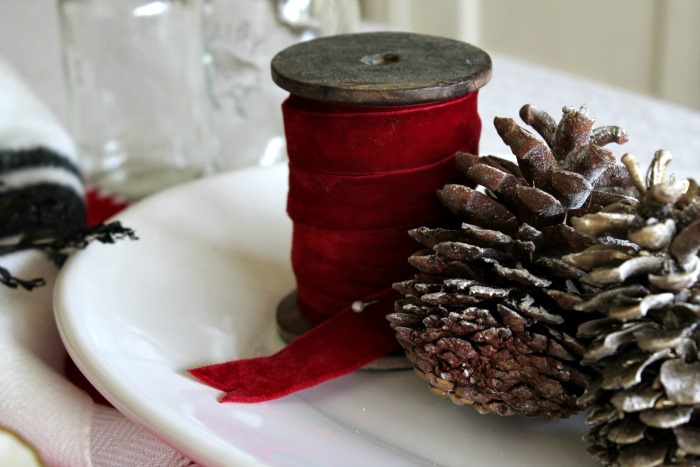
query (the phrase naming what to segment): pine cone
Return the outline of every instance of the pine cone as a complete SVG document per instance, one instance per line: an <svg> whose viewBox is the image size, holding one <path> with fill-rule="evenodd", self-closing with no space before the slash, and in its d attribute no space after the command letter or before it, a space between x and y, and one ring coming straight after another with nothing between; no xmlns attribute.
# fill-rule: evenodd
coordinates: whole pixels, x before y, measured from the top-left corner
<svg viewBox="0 0 700 467"><path fill-rule="evenodd" d="M544 141L517 125L513 119L495 118L495 128L517 158L517 163L492 156L481 157L464 153L456 155L457 165L477 190L461 185L447 185L437 193L441 201L455 216L455 228L417 228L409 234L427 248L408 259L419 272L414 279L394 285L403 296L388 318L417 373L428 381L434 391L458 404L472 404L480 413L521 414L532 416L565 417L577 410L576 400L590 380L590 371L578 364L585 347L575 336L581 313L573 309L578 300L572 281L584 275L583 271L558 259L564 254L580 251L593 243L591 237L580 234L565 223L568 216L596 212L608 204L628 198L633 186L625 169L603 145L611 142L624 143L628 136L616 126L592 129L594 121L581 110L566 107L559 125L549 115L526 104L521 110L521 117L541 135Z"/></svg>
<svg viewBox="0 0 700 467"><path fill-rule="evenodd" d="M580 280L588 287L591 298L577 306L578 310L603 312L606 317L581 324L578 336L594 339L584 356L583 363L593 365L600 370L600 376L578 401L587 408L589 452L605 464L627 466L700 465L700 287L697 280L700 270L700 191L693 181L665 181L665 168L670 160L670 153L658 151L643 183L635 160L630 155L623 158L640 192L639 201L614 204L600 213L571 220L578 232L597 237L600 244L563 259L569 264L588 271Z"/></svg>

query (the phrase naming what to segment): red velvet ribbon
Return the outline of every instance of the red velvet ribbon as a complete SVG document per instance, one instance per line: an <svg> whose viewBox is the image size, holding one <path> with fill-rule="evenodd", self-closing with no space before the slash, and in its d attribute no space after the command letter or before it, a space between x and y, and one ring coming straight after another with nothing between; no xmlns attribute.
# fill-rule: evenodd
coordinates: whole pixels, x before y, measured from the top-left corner
<svg viewBox="0 0 700 467"><path fill-rule="evenodd" d="M353 106L316 101L292 95L283 105L283 110L290 169L287 211L294 224L291 259L297 285L297 304L302 315L315 324L314 328L274 355L228 362L192 369L190 373L210 385L226 392L223 402L257 402L275 399L353 371L398 348L393 332L385 319L396 299L390 285L414 274L406 259L418 246L406 233L409 228L440 223L445 214L434 192L445 184L460 181L453 155L459 151L477 152L481 127L477 106L477 92L452 100L405 106ZM359 301L370 304L361 312L352 311L351 303Z"/></svg>
<svg viewBox="0 0 700 467"><path fill-rule="evenodd" d="M85 192L86 210L86 224L88 227L107 222L110 218L128 207L128 202L114 197L108 193L96 189L90 188Z"/></svg>

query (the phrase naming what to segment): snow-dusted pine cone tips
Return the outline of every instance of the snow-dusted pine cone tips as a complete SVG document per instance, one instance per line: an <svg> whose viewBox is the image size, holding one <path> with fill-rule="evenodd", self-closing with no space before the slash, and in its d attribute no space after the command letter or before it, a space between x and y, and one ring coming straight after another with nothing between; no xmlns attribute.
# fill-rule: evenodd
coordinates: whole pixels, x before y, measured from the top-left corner
<svg viewBox="0 0 700 467"><path fill-rule="evenodd" d="M586 346L574 336L583 314L573 309L578 302L574 281L586 273L560 260L562 255L581 251L594 243L589 235L579 233L565 222L570 216L596 212L612 202L627 199L634 188L626 170L603 145L611 142L624 143L628 136L617 127L593 128L594 120L582 109L564 108L562 120L557 124L549 115L526 104L520 116L542 136L542 140L516 124L513 119L495 118L495 128L516 157L517 163L493 156L456 154L458 167L477 188L449 184L437 193L443 204L454 214L454 228L418 228L409 233L426 248L408 259L418 272L414 279L394 285L403 296L388 318L417 373L428 381L433 391L459 404L472 404L479 412L506 415L517 413L530 416L565 417L578 410L576 400L589 382L591 371L578 364Z"/></svg>
<svg viewBox="0 0 700 467"><path fill-rule="evenodd" d="M571 220L577 232L596 237L599 243L583 251L564 258L567 263L588 272L581 279L590 298L576 307L581 310L603 312L606 317L581 324L578 335L583 338L595 338L584 355L583 363L596 367L601 373L579 400L587 409L589 452L606 464L625 466L700 465L700 288L698 281L700 270L700 191L694 181L665 181L665 169L671 157L668 152L658 151L644 181L634 160L629 155L623 158L640 193L639 200L616 203L598 213Z"/></svg>

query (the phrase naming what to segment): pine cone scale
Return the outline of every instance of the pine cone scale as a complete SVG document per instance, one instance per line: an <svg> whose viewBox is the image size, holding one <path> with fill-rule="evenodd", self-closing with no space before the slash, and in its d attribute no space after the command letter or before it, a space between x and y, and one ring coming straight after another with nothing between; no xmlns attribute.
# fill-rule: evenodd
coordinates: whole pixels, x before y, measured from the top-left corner
<svg viewBox="0 0 700 467"><path fill-rule="evenodd" d="M673 431L680 449L691 455L700 456L700 429L691 427L683 426L685 427L676 427Z"/></svg>
<svg viewBox="0 0 700 467"><path fill-rule="evenodd" d="M667 395L670 400L678 404L685 405L691 405L700 404L700 362L688 363L677 359L667 361L661 366L660 375L660 382L664 386Z"/></svg>

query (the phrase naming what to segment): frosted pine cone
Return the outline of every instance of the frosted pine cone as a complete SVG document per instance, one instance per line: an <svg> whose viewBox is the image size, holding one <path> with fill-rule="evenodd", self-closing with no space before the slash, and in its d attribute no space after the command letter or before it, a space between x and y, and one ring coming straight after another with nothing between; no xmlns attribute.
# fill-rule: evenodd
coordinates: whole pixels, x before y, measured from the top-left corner
<svg viewBox="0 0 700 467"><path fill-rule="evenodd" d="M409 233L427 249L415 254L408 260L420 272L413 279L394 286L405 297L396 303L395 313L387 316L417 373L429 382L433 390L459 404L471 404L481 413L520 414L532 416L565 417L577 410L576 399L589 382L591 372L578 364L585 346L575 336L581 313L574 310L577 291L572 282L586 273L558 259L564 254L580 251L592 244L592 239L566 224L567 216L596 212L604 206L627 198L634 189L625 169L603 145L611 142L624 143L627 135L617 127L592 128L594 121L584 111L566 107L558 125L549 115L528 105L521 109L521 118L539 132L544 141L517 125L513 119L495 118L495 128L517 158L517 163L491 156L456 154L458 167L478 189L449 184L437 193L441 201L455 216L457 227L440 229L418 228Z"/></svg>
<svg viewBox="0 0 700 467"><path fill-rule="evenodd" d="M594 339L582 362L597 367L601 375L579 400L587 409L589 452L606 464L626 466L700 465L700 288L698 282L700 271L700 192L694 181L665 181L665 166L670 160L670 153L658 151L644 183L635 162L629 155L624 158L641 194L638 202L617 203L596 214L572 220L574 227L581 233L597 237L600 244L565 258L566 262L588 272L581 279L590 289L591 298L577 306L578 310L603 312L607 317L585 323L580 327L579 336Z"/></svg>

